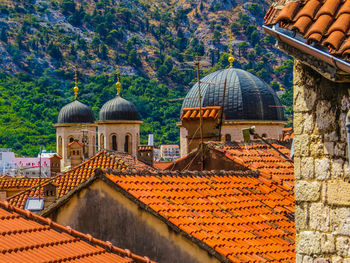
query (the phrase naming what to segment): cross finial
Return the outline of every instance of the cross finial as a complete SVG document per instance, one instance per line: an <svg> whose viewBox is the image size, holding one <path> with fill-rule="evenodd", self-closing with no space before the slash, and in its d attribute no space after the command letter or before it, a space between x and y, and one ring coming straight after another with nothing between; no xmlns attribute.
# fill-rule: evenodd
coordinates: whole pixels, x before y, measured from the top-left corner
<svg viewBox="0 0 350 263"><path fill-rule="evenodd" d="M120 75L120 70L118 65L116 70L117 76L117 81L116 85L117 89L117 95L119 95L121 90Z"/></svg>
<svg viewBox="0 0 350 263"><path fill-rule="evenodd" d="M234 67L233 66L234 59L233 55L232 46L232 32L230 28L230 38L229 42L230 40L229 49L230 54L228 60L230 64L230 68Z"/></svg>

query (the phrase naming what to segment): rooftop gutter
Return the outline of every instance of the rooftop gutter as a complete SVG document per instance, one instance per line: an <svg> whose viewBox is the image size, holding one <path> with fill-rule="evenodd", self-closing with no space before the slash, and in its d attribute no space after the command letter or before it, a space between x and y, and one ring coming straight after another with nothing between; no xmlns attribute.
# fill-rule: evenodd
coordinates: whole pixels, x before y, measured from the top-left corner
<svg viewBox="0 0 350 263"><path fill-rule="evenodd" d="M297 48L305 53L309 54L331 65L337 69L338 69L347 73L350 73L350 64L345 61L331 55L325 52L307 44L299 40L289 36L277 30L273 27L271 28L267 26L264 25L263 28L265 32L273 36L279 40L280 41L290 45L296 48Z"/></svg>

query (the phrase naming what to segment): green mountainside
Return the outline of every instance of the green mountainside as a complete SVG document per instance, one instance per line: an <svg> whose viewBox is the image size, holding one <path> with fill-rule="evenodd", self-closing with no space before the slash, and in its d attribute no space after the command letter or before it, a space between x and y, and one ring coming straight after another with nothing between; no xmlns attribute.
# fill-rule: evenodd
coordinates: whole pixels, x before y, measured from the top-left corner
<svg viewBox="0 0 350 263"><path fill-rule="evenodd" d="M263 79L277 91L281 89L287 90L281 99L287 107L287 112L291 114L291 74L293 62L274 47L274 39L264 33L261 27L264 14L269 5L268 1L210 0L156 0L152 1L140 0L35 0L25 1L0 1L0 147L12 147L18 154L35 155L41 145L48 150L55 150L55 130L52 124L56 122L59 109L73 99L72 82L75 68L78 72L80 92L79 99L93 108L97 118L100 107L115 95L115 68L119 65L122 73L122 96L134 102L138 108L145 123L142 125L141 142L145 144L148 133L154 133L156 144L171 143L178 143L179 131L176 126L182 102L168 100L183 97L194 82L196 75L192 64L196 54L201 56L202 75L228 66L229 30L233 33L234 66L249 71Z"/></svg>

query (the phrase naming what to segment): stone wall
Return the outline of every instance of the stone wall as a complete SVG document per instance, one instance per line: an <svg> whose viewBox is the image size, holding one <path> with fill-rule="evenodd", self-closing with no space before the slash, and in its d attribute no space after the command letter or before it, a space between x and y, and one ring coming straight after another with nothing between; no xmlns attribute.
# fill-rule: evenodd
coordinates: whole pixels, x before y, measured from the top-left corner
<svg viewBox="0 0 350 263"><path fill-rule="evenodd" d="M347 158L347 141L345 123L345 119L349 106L349 93L350 85L345 83L335 83L323 77L315 71L296 60L294 68L294 107L295 179L295 191L296 205L295 218L297 234L296 238L297 262L304 263L319 262L350 262L350 169Z"/></svg>

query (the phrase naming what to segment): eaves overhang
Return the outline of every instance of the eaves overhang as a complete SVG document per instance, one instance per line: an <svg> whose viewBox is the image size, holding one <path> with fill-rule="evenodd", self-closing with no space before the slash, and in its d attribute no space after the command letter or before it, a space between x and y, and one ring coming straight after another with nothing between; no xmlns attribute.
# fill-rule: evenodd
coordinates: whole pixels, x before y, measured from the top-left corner
<svg viewBox="0 0 350 263"><path fill-rule="evenodd" d="M345 81L341 78L325 76L333 81L340 82L346 82L350 81L350 63L336 57L326 52L311 45L307 44L302 41L298 37L294 37L290 36L281 30L280 30L275 26L271 27L264 25L263 28L267 34L271 35L277 39L279 43L284 43L299 50L300 51L326 63L332 66L336 70L337 74L344 77ZM322 71L321 71L315 66L311 65L317 71L324 75ZM288 54L298 59L298 57L293 54ZM295 33L291 31L292 36Z"/></svg>

